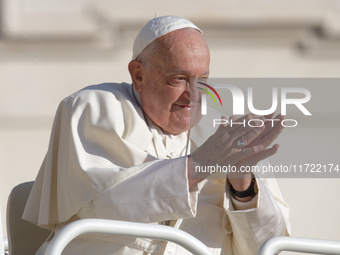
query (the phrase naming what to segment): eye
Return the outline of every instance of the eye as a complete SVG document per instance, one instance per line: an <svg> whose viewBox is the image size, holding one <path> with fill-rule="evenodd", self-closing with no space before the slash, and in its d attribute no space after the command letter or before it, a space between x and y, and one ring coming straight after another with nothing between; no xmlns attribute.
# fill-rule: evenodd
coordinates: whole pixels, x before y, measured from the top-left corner
<svg viewBox="0 0 340 255"><path fill-rule="evenodd" d="M185 76L173 76L168 79L168 83L173 86L185 86L187 84L188 80L189 79Z"/></svg>

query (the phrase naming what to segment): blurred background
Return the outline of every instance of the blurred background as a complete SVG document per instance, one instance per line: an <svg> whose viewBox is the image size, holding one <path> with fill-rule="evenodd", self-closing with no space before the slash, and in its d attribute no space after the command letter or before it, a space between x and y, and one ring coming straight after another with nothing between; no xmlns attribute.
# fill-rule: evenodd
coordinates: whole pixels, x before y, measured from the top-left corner
<svg viewBox="0 0 340 255"><path fill-rule="evenodd" d="M173 15L181 16L191 20L202 29L211 51L211 77L293 78L340 77L340 0L219 0L174 1L100 0L0 0L0 199L3 228L6 237L5 223L7 198L12 188L20 183L34 180L47 149L51 127L57 106L63 98L85 86L105 82L130 82L127 65L131 59L133 41L140 28L154 16ZM291 208L292 236L340 240L340 179L290 179L278 179L284 198ZM294 153L295 157L304 157L317 163L318 157L329 163L340 163L334 155L339 155L339 149L334 142L339 140L339 126L328 126L324 135L333 142L321 152L302 151L292 146L297 138L300 143L315 146L324 139L318 125L306 127L298 132L287 132L289 139L282 138L280 153L274 160L283 158L289 163L290 158L285 156ZM340 118L340 111L335 101L333 114L320 108L326 119ZM340 86L328 92L334 96L340 93Z"/></svg>

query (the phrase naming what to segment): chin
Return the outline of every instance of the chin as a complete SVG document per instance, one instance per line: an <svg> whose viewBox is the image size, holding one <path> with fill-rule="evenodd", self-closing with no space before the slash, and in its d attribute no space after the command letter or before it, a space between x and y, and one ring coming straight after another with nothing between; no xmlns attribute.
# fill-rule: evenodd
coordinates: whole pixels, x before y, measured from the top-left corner
<svg viewBox="0 0 340 255"><path fill-rule="evenodd" d="M190 128L190 123L186 123L185 125L181 124L179 124L176 126L177 127L170 130L173 132L169 132L170 134L177 135L184 132L188 131Z"/></svg>

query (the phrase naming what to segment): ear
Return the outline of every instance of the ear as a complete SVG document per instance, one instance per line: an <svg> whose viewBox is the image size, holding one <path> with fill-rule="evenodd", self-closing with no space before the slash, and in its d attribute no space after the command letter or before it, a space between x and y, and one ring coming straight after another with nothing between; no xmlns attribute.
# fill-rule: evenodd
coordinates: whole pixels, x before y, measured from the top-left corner
<svg viewBox="0 0 340 255"><path fill-rule="evenodd" d="M128 67L132 81L133 84L137 92L141 93L143 89L143 72L144 70L143 65L140 61L134 60L133 60L129 63Z"/></svg>

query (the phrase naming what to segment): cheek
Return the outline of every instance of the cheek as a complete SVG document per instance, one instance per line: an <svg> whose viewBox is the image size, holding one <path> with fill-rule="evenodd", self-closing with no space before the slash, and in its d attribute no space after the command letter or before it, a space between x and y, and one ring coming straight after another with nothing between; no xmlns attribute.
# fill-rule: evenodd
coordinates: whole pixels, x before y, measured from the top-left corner
<svg viewBox="0 0 340 255"><path fill-rule="evenodd" d="M152 84L150 81L149 86L147 86L141 94L143 108L146 113L157 123L156 119L157 120L165 123L170 116L176 109L174 109L173 104L177 101L181 100L184 90L181 88L175 88L160 82L158 83L153 82Z"/></svg>
<svg viewBox="0 0 340 255"><path fill-rule="evenodd" d="M154 90L154 93L150 93L146 96L142 97L142 105L144 110L148 115L151 119L157 123L157 121L168 118L171 111L173 101L169 94L167 97L163 94L157 93L156 94Z"/></svg>
<svg viewBox="0 0 340 255"><path fill-rule="evenodd" d="M161 105L165 112L165 110L168 111L172 109L173 104L180 100L181 96L183 92L179 89L175 88L170 88L168 89L167 89L158 94L155 98L156 101L157 99L158 105Z"/></svg>

